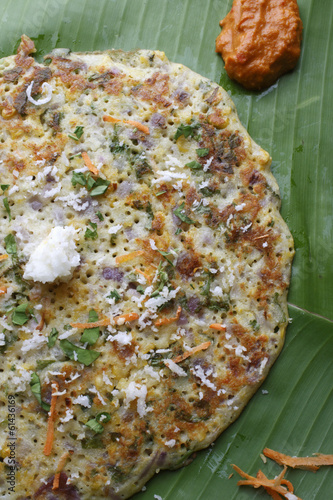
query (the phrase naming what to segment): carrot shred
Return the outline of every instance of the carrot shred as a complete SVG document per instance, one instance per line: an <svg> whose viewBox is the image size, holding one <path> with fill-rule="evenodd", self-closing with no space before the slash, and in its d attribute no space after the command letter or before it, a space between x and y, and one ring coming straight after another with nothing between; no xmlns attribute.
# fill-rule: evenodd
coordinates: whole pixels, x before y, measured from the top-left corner
<svg viewBox="0 0 333 500"><path fill-rule="evenodd" d="M122 122L129 125L134 127L148 135L150 134L149 128L141 123L137 121L133 120L123 120L112 117L114 116L108 115L104 115L102 120L108 122L113 123L117 123Z"/></svg>
<svg viewBox="0 0 333 500"><path fill-rule="evenodd" d="M136 267L135 271L143 276L144 276L144 277L149 284L151 284L152 280L151 276L150 276L145 272L144 272L141 270L137 268Z"/></svg>
<svg viewBox="0 0 333 500"><path fill-rule="evenodd" d="M196 346L190 350L185 352L181 355L177 356L176 358L172 359L173 362L178 363L186 359L195 353L198 352L202 350L206 350L211 344L211 343L212 342L208 341Z"/></svg>
<svg viewBox="0 0 333 500"><path fill-rule="evenodd" d="M82 329L100 327L111 325L113 322L118 325L121 325L127 322L133 321L138 319L139 315L136 313L128 313L117 316L113 319L107 318L102 319L95 322L87 323L73 323L69 324L74 328Z"/></svg>
<svg viewBox="0 0 333 500"><path fill-rule="evenodd" d="M87 168L95 175L99 175L99 171L98 170L92 162L86 152L82 152L81 155Z"/></svg>
<svg viewBox="0 0 333 500"><path fill-rule="evenodd" d="M317 454L311 457L292 457L273 450L268 448L264 448L263 452L266 457L270 458L278 463L278 464L288 466L292 468L300 468L306 470L312 471L314 472L318 470L320 466L327 465L333 465L333 455Z"/></svg>
<svg viewBox="0 0 333 500"><path fill-rule="evenodd" d="M87 323L72 323L69 325L73 328L83 329L88 328L93 328L98 327L107 326L111 324L111 320L108 318L106 318L95 322Z"/></svg>
<svg viewBox="0 0 333 500"><path fill-rule="evenodd" d="M227 328L223 325L219 323L216 323L212 324L208 327L210 328L221 331L225 331L226 329Z"/></svg>
<svg viewBox="0 0 333 500"><path fill-rule="evenodd" d="M144 125L139 122L132 120L127 120L123 122L126 123L137 128L139 130L143 132L148 135L150 134L149 128L148 127Z"/></svg>
<svg viewBox="0 0 333 500"><path fill-rule="evenodd" d="M115 260L116 264L120 264L126 262L144 254L145 252L141 250L136 251L126 254L122 255L116 257Z"/></svg>
<svg viewBox="0 0 333 500"><path fill-rule="evenodd" d="M4 260L8 258L8 254L1 254L0 257L0 261Z"/></svg>
<svg viewBox="0 0 333 500"><path fill-rule="evenodd" d="M245 479L237 482L238 486L245 485L252 486L255 488L264 487L267 492L272 496L274 500L279 500L278 494L283 496L285 498L289 497L285 495L293 494L293 487L292 491L284 486L282 485L287 483L287 484L292 486L289 481L284 480L284 475L287 469L286 465L283 470L277 477L273 479L269 479L260 471L258 472L257 477L253 477L243 471L237 466L233 465L234 470ZM302 500L295 495L294 495L297 500ZM273 493L275 494L273 497Z"/></svg>
<svg viewBox="0 0 333 500"><path fill-rule="evenodd" d="M71 449L70 451L66 451L60 458L56 471L53 482L52 490L55 490L59 488L60 476L60 474L64 467L68 458L73 452Z"/></svg>
<svg viewBox="0 0 333 500"><path fill-rule="evenodd" d="M115 324L119 326L125 324L123 323L134 321L138 319L139 317L140 316L136 313L126 313L128 314L123 314L114 318L114 320Z"/></svg>
<svg viewBox="0 0 333 500"><path fill-rule="evenodd" d="M5 294L7 291L7 287L5 286L1 286L0 289L0 295L3 294Z"/></svg>
<svg viewBox="0 0 333 500"><path fill-rule="evenodd" d="M109 122L112 123L117 123L123 121L119 119L117 119L109 115L104 115L103 117L103 121Z"/></svg>
<svg viewBox="0 0 333 500"><path fill-rule="evenodd" d="M180 316L182 308L179 305L177 309L176 316L174 317L166 318L166 317L156 320L154 324L158 327L163 325L167 325L178 320Z"/></svg>
<svg viewBox="0 0 333 500"><path fill-rule="evenodd" d="M282 500L282 497L276 492L270 488L268 487L264 487L264 488L269 495L274 499L272 500ZM260 470L259 470L256 476L258 479L263 480L269 480L265 474ZM283 480L282 481L283 483ZM293 492L293 489L292 490Z"/></svg>
<svg viewBox="0 0 333 500"><path fill-rule="evenodd" d="M43 453L47 456L51 454L53 444L54 436L54 424L56 407L57 397L55 394L59 390L59 386L57 382L53 382L52 385L52 392L50 409L48 418L47 427L47 434L45 443Z"/></svg>

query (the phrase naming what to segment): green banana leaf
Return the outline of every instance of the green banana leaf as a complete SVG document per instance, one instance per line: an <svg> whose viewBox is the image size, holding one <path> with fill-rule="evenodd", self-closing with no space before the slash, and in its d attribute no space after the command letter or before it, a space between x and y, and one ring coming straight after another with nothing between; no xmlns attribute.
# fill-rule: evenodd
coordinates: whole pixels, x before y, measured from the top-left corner
<svg viewBox="0 0 333 500"><path fill-rule="evenodd" d="M215 38L220 33L219 22L231 8L232 0L0 0L0 57L10 55L16 51L21 34L25 33L35 41L38 59L55 47L70 47L73 51L146 48L164 50L169 59L181 63L219 83L229 92L237 107L241 120L251 135L273 157L272 170L279 184L282 198L282 213L294 237L296 249L289 298L291 322L288 328L285 346L267 379L237 421L224 432L213 446L199 453L188 467L172 472L163 471L149 482L145 491L135 496L136 500L147 500L159 495L164 500L197 500L201 499L240 500L269 498L265 491L237 486L237 473L230 478L233 462L252 475L260 468L271 478L281 472L281 467L270 461L263 463L260 454L265 446L293 455L309 455L315 452L333 453L333 244L333 149L332 144L333 100L330 92L333 87L333 0L298 0L304 27L301 58L295 70L282 78L264 93L248 92L227 78L221 58L215 53ZM293 482L296 494L304 500L325 500L333 497L333 471L331 467L324 467L316 473L288 469L287 478Z"/></svg>

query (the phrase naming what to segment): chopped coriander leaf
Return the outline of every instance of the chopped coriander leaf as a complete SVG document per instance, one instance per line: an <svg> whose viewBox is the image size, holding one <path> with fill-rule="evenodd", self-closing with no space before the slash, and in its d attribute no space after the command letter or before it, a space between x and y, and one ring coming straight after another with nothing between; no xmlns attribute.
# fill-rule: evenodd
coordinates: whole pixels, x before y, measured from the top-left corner
<svg viewBox="0 0 333 500"><path fill-rule="evenodd" d="M142 285L138 285L136 289L140 294L144 294L145 292L145 290Z"/></svg>
<svg viewBox="0 0 333 500"><path fill-rule="evenodd" d="M64 328L65 331L71 330L73 327L69 324L65 324L63 328Z"/></svg>
<svg viewBox="0 0 333 500"><path fill-rule="evenodd" d="M87 227L84 235L85 239L90 239L94 240L98 238L97 228L97 224L90 221L87 223L93 228L91 229Z"/></svg>
<svg viewBox="0 0 333 500"><path fill-rule="evenodd" d="M51 360L40 360L38 359L36 363L36 370L39 371L43 370L45 368L51 364L55 363L56 361L55 359Z"/></svg>
<svg viewBox="0 0 333 500"><path fill-rule="evenodd" d="M50 335L48 336L48 340L47 344L50 348L54 346L59 334L58 330L56 328L52 328Z"/></svg>
<svg viewBox="0 0 333 500"><path fill-rule="evenodd" d="M31 317L33 312L34 311L30 308L28 303L24 303L19 305L19 306L15 308L12 314L12 320L13 324L19 325L21 326L25 324Z"/></svg>
<svg viewBox="0 0 333 500"><path fill-rule="evenodd" d="M176 140L181 136L183 135L186 138L190 136L193 137L195 134L199 126L198 124L188 125L181 124L178 128L174 137L175 141Z"/></svg>
<svg viewBox="0 0 333 500"><path fill-rule="evenodd" d="M209 152L209 148L200 148L196 149L196 152L199 157L203 157L207 156Z"/></svg>
<svg viewBox="0 0 333 500"><path fill-rule="evenodd" d="M93 309L91 309L88 314L89 316L89 320L87 321L91 322L95 322L99 320L97 312Z"/></svg>
<svg viewBox="0 0 333 500"><path fill-rule="evenodd" d="M86 186L89 192L92 188L93 188L95 184L95 180L93 179L89 173L88 172L86 179Z"/></svg>
<svg viewBox="0 0 333 500"><path fill-rule="evenodd" d="M105 193L107 189L110 184L110 181L98 177L93 186L92 190L90 191L90 195L93 196L97 196Z"/></svg>
<svg viewBox="0 0 333 500"><path fill-rule="evenodd" d="M100 211L97 211L96 214L99 220L102 221L104 220L104 217Z"/></svg>
<svg viewBox="0 0 333 500"><path fill-rule="evenodd" d="M176 216L182 221L188 224L195 224L195 221L191 219L186 215L185 210L185 203L183 202L178 208L173 211Z"/></svg>
<svg viewBox="0 0 333 500"><path fill-rule="evenodd" d="M3 191L5 191L11 186L8 184L1 184L0 186Z"/></svg>
<svg viewBox="0 0 333 500"><path fill-rule="evenodd" d="M87 343L90 345L94 345L97 341L99 337L100 332L98 327L93 327L95 328L84 329L84 331L81 337L80 341L83 343Z"/></svg>
<svg viewBox="0 0 333 500"><path fill-rule="evenodd" d="M90 173L86 174L79 172L73 171L71 181L74 188L78 184L85 186L90 193L91 196L97 196L103 194L107 189L110 184L110 181L103 179L98 176L96 180L91 177Z"/></svg>
<svg viewBox="0 0 333 500"><path fill-rule="evenodd" d="M13 234L9 234L5 237L4 241L5 243L5 247L8 254L12 254L16 255L17 253L17 247L15 237Z"/></svg>
<svg viewBox="0 0 333 500"><path fill-rule="evenodd" d="M202 170L203 168L203 167L200 163L195 161L192 161L184 165L187 167L191 168L193 170Z"/></svg>
<svg viewBox="0 0 333 500"><path fill-rule="evenodd" d="M177 228L176 233L175 231L175 235L180 235L178 234L182 233L182 229L181 228Z"/></svg>
<svg viewBox="0 0 333 500"><path fill-rule="evenodd" d="M12 217L11 218L11 213L9 205L8 199L6 196L3 200L3 204L9 217L9 221L11 221Z"/></svg>
<svg viewBox="0 0 333 500"><path fill-rule="evenodd" d="M100 332L98 327L93 327L95 328L85 328L80 340L83 343L87 343L90 345L94 345L97 341L99 337ZM89 312L89 320L87 320L91 323L97 321L98 321L98 316L97 312L93 309L92 308Z"/></svg>
<svg viewBox="0 0 333 500"><path fill-rule="evenodd" d="M156 197L158 197L166 193L168 191L161 191L157 193L156 192Z"/></svg>
<svg viewBox="0 0 333 500"><path fill-rule="evenodd" d="M83 365L88 366L91 364L99 357L101 353L93 350L89 350L81 348L73 344L66 339L62 339L64 340L60 340L60 346L63 351L70 359L75 360L79 362L85 364Z"/></svg>
<svg viewBox="0 0 333 500"><path fill-rule="evenodd" d="M73 171L72 173L72 177L71 182L74 187L77 185L75 184L81 184L79 185L85 186L87 182L87 180L84 174L85 173Z"/></svg>
<svg viewBox="0 0 333 500"><path fill-rule="evenodd" d="M113 289L115 290L111 291L110 295L107 296L107 298L113 298L115 299L115 303L116 303L121 300L121 296L120 295L117 291L117 290Z"/></svg>
<svg viewBox="0 0 333 500"><path fill-rule="evenodd" d="M40 379L37 373L33 372L31 375L30 385L33 395L34 395L41 406L45 411L49 411L50 409L50 405L46 403L43 402L41 396L41 386Z"/></svg>
<svg viewBox="0 0 333 500"><path fill-rule="evenodd" d="M210 273L206 272L205 273L205 283L201 288L202 290L201 295L207 296L207 298L210 294L210 288L212 280L212 276Z"/></svg>

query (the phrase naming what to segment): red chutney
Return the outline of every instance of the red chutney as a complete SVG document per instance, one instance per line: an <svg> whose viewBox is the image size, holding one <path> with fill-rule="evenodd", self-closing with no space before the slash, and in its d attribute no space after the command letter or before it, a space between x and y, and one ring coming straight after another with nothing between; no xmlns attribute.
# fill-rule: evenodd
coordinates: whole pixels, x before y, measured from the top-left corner
<svg viewBox="0 0 333 500"><path fill-rule="evenodd" d="M222 30L216 41L216 52L220 53L225 63L225 68L230 78L235 80L242 84L245 88L253 90L261 90L270 86L283 74L294 68L300 55L300 50L303 26L299 14L297 0L234 0L231 11L227 15L220 23Z"/></svg>

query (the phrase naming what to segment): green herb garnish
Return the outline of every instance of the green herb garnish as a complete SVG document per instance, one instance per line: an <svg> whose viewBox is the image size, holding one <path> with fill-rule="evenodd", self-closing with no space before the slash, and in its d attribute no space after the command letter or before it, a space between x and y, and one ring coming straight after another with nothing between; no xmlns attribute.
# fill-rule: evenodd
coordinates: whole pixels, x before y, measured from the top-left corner
<svg viewBox="0 0 333 500"><path fill-rule="evenodd" d="M203 157L207 156L209 152L209 148L200 148L196 149L196 152L199 157Z"/></svg>
<svg viewBox="0 0 333 500"><path fill-rule="evenodd" d="M107 298L113 298L115 299L115 303L119 302L121 300L121 296L120 295L117 291L117 290L113 289L115 290L111 291L110 295L107 296Z"/></svg>
<svg viewBox="0 0 333 500"><path fill-rule="evenodd" d="M69 135L67 136L76 141L80 141L79 140L83 134L84 127L82 126L77 126L74 131L74 135L72 134L67 134Z"/></svg>
<svg viewBox="0 0 333 500"><path fill-rule="evenodd" d="M90 419L85 425L92 429L95 433L99 434L103 432L104 430L102 423L104 424L110 421L111 417L111 415L107 412L102 412L98 414L97 414L95 418L94 419Z"/></svg>
<svg viewBox="0 0 333 500"><path fill-rule="evenodd" d="M16 255L17 253L17 246L16 242L15 237L13 234L9 234L5 237L4 241L5 243L5 247L8 254Z"/></svg>
<svg viewBox="0 0 333 500"><path fill-rule="evenodd" d="M64 353L72 360L76 360L86 366L88 366L94 362L100 355L101 353L93 350L89 350L81 348L72 343L66 339L62 339L64 340L60 340L60 346Z"/></svg>
<svg viewBox="0 0 333 500"><path fill-rule="evenodd" d="M36 370L39 371L43 370L45 368L51 364L55 363L57 361L55 360L37 360L36 365Z"/></svg>
<svg viewBox="0 0 333 500"><path fill-rule="evenodd" d="M42 401L41 394L41 386L40 379L37 373L34 371L31 375L30 385L33 395L34 395L41 406L45 411L49 411L50 409L50 405Z"/></svg>
<svg viewBox="0 0 333 500"><path fill-rule="evenodd" d="M59 334L58 330L56 328L52 328L51 332L48 337L48 341L47 344L49 348L53 347L54 346Z"/></svg>
<svg viewBox="0 0 333 500"><path fill-rule="evenodd" d="M96 180L91 177L90 173L86 174L81 172L77 172L73 171L72 176L71 182L74 187L78 184L85 186L90 193L91 196L97 196L103 194L107 189L110 184L110 181L103 179L98 176Z"/></svg>
<svg viewBox="0 0 333 500"><path fill-rule="evenodd" d="M87 223L93 228L91 229L88 227L87 227L84 235L85 239L90 239L95 240L98 238L97 227L97 223L92 223L94 222L90 221Z"/></svg>
<svg viewBox="0 0 333 500"><path fill-rule="evenodd" d="M203 168L203 167L199 162L195 161L192 161L186 164L185 165L185 166L190 168L195 171L202 170Z"/></svg>
<svg viewBox="0 0 333 500"><path fill-rule="evenodd" d="M188 224L195 224L195 221L191 219L186 215L185 210L185 203L183 202L178 208L173 211L176 216L182 221Z"/></svg>
<svg viewBox="0 0 333 500"><path fill-rule="evenodd" d="M12 320L13 324L19 325L21 326L25 324L31 317L34 311L30 308L28 303L24 303L15 308L12 314Z"/></svg>
<svg viewBox="0 0 333 500"><path fill-rule="evenodd" d="M94 345L97 341L99 337L100 331L99 332L99 327L95 327L91 328L85 328L80 340L83 343L87 343L90 345ZM92 308L89 312L89 322L92 323L98 321L98 316L97 312L93 309Z"/></svg>
<svg viewBox="0 0 333 500"><path fill-rule="evenodd" d="M6 196L3 200L3 204L9 217L9 221L11 221L12 217L11 218L11 213L9 205L8 199Z"/></svg>
<svg viewBox="0 0 333 500"><path fill-rule="evenodd" d="M190 136L193 137L195 134L199 126L198 124L188 125L181 124L177 129L174 139L176 140L181 136L183 135L186 138Z"/></svg>

